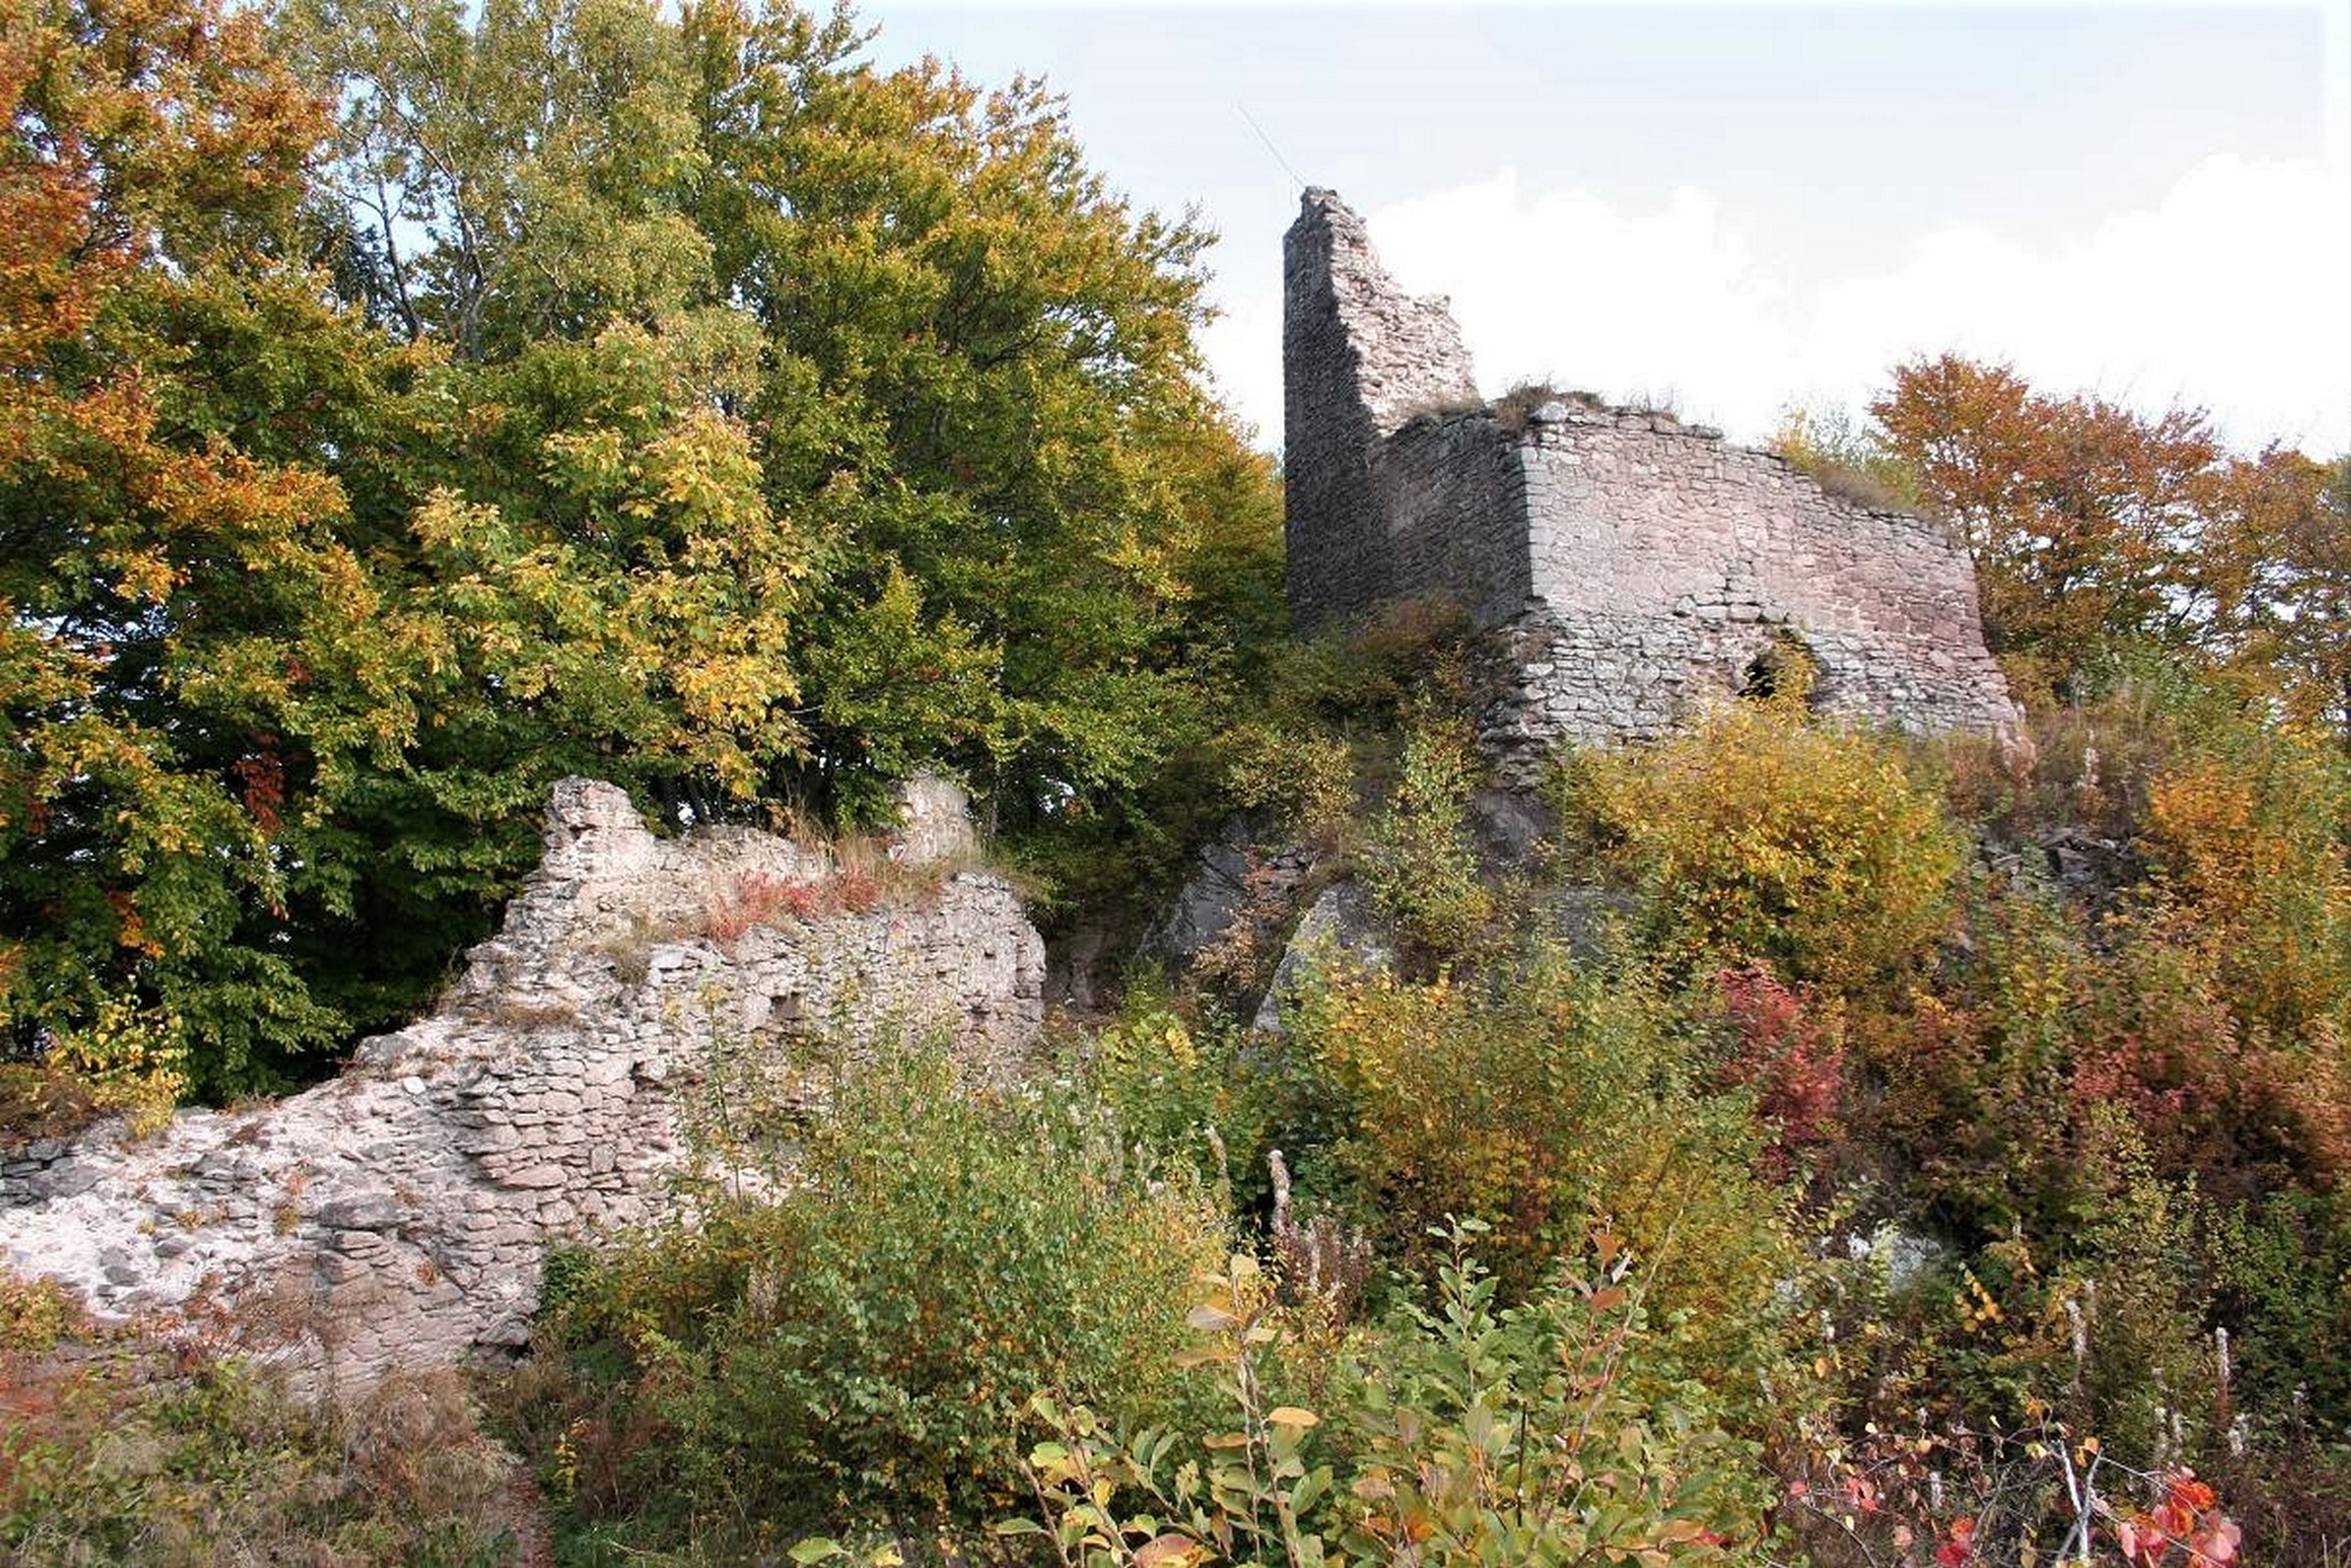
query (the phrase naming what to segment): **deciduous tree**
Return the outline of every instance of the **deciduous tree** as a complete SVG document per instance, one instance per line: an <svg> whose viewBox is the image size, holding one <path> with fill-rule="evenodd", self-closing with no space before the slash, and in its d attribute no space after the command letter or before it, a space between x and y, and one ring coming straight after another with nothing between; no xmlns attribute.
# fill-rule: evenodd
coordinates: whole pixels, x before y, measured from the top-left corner
<svg viewBox="0 0 2351 1568"><path fill-rule="evenodd" d="M209 0L40 0L0 26L0 982L18 1044L40 1044L95 1070L173 1075L183 1055L212 1085L234 1080L254 1060L313 1044L341 1021L307 988L286 951L288 904L315 867L303 837L307 804L365 758L396 753L408 728L401 615L381 595L368 563L341 535L343 493L308 456L349 430L335 403L367 378L370 343L328 308L284 245L319 119L310 96L267 53L259 20Z"/></svg>
<svg viewBox="0 0 2351 1568"><path fill-rule="evenodd" d="M2194 560L2228 472L2226 454L2201 410L2177 409L2150 420L2101 399L2039 395L2010 369L1949 355L1897 366L1891 390L1870 405L1887 447L1915 473L1921 499L1955 527L1978 566L1987 638L2017 679L2045 689L2063 689L2087 659L2122 641L2189 645L2208 623L2214 608Z"/></svg>

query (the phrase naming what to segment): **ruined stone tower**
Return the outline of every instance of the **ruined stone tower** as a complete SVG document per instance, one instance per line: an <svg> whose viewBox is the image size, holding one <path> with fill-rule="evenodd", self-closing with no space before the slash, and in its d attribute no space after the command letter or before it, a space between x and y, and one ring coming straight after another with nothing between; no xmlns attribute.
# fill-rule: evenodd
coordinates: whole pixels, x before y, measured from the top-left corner
<svg viewBox="0 0 2351 1568"><path fill-rule="evenodd" d="M1311 188L1284 244L1285 462L1289 605L1301 633L1347 622L1391 599L1439 595L1458 601L1509 655L1486 736L1506 761L1530 759L1559 739L1599 740L1658 735L1711 693L1745 690L1784 644L1800 643L1818 669L1812 700L1824 713L1918 729L2001 728L2016 716L2001 674L1984 644L1971 562L1937 524L1833 496L1775 455L1740 448L1665 414L1564 399L1543 404L1514 429L1477 397L1467 356L1444 303L1401 295L1372 255L1363 221L1329 191Z"/></svg>

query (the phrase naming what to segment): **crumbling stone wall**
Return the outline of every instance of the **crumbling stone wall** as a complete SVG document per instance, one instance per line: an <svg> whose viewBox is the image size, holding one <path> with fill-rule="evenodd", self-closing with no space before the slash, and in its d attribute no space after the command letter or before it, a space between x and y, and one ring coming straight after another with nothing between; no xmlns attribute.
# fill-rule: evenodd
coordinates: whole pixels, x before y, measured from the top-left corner
<svg viewBox="0 0 2351 1568"><path fill-rule="evenodd" d="M1443 300L1405 297L1379 265L1361 219L1326 191L1308 191L1305 213L1284 240L1285 500L1289 598L1294 626L1304 632L1398 594L1400 576L1390 561L1386 533L1365 523L1380 511L1371 470L1384 441L1416 415L1435 406L1472 406L1479 401L1468 356Z"/></svg>
<svg viewBox="0 0 2351 1568"><path fill-rule="evenodd" d="M1493 633L1501 654L1485 737L1511 771L1525 772L1552 742L1651 736L1671 727L1707 694L1737 692L1775 642L1799 642L1819 668L1814 703L1835 715L1924 729L2003 727L2016 712L1983 639L1971 563L1937 524L1837 498L1776 456L1728 445L1716 432L1651 411L1552 401L1513 429L1469 394L1469 363L1441 302L1405 299L1371 258L1361 220L1328 191L1310 190L1284 246L1289 598L1300 631L1346 622L1394 597L1448 596Z"/></svg>
<svg viewBox="0 0 2351 1568"><path fill-rule="evenodd" d="M432 1017L362 1045L340 1078L266 1108L187 1112L148 1140L109 1125L74 1143L0 1158L0 1253L17 1271L69 1282L103 1315L175 1317L227 1336L317 1388L521 1345L537 1306L544 1254L553 1241L655 1217L669 1208L716 1094L747 1063L774 1099L821 1058L817 1037L853 1047L888 1027L947 1029L981 1071L1007 1072L1041 1023L1042 943L1001 879L957 871L971 848L960 800L930 782L909 797L910 835L900 841L902 897L866 910L841 907L842 875L828 851L735 828L663 840L649 833L619 789L576 779L555 787L542 867Z"/></svg>
<svg viewBox="0 0 2351 1568"><path fill-rule="evenodd" d="M1381 598L1441 594L1485 626L1506 622L1526 604L1535 588L1526 522L1531 472L1516 445L1501 438L1494 420L1481 411L1415 419L1382 443L1372 457L1372 517L1381 520L1388 586Z"/></svg>

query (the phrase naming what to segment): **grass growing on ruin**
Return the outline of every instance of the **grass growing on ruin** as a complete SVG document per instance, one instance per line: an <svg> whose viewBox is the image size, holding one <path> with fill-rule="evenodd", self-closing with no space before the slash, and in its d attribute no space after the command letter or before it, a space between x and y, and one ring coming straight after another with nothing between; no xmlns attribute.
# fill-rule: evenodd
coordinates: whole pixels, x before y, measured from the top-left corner
<svg viewBox="0 0 2351 1568"><path fill-rule="evenodd" d="M1827 495L1873 510L1918 512L1923 506L1923 497L1916 471L1870 434L1857 428L1848 414L1836 410L1825 411L1790 408L1766 448L1818 484Z"/></svg>
<svg viewBox="0 0 2351 1568"><path fill-rule="evenodd" d="M73 1074L43 1064L0 1062L0 1148L15 1148L37 1141L70 1139L107 1114L88 1084Z"/></svg>

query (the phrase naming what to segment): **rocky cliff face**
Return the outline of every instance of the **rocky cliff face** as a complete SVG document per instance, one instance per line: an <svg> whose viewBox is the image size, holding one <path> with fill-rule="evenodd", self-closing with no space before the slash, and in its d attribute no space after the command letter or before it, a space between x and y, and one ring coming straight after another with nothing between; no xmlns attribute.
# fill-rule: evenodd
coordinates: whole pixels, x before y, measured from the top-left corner
<svg viewBox="0 0 2351 1568"><path fill-rule="evenodd" d="M928 782L907 800L909 828L883 868L842 867L829 851L736 828L657 839L616 788L576 779L555 787L542 868L431 1017L361 1045L340 1078L266 1108L188 1112L147 1140L104 1126L73 1144L0 1153L0 1253L17 1271L68 1282L102 1315L174 1320L285 1365L302 1385L329 1387L522 1344L538 1303L543 1259L552 1243L667 1212L690 1165L745 1144L787 1138L793 1095L822 1092L821 1063L888 1029L946 1030L981 1072L1008 1072L1041 1023L1042 944L1002 880L956 870L971 848L960 798Z"/></svg>

